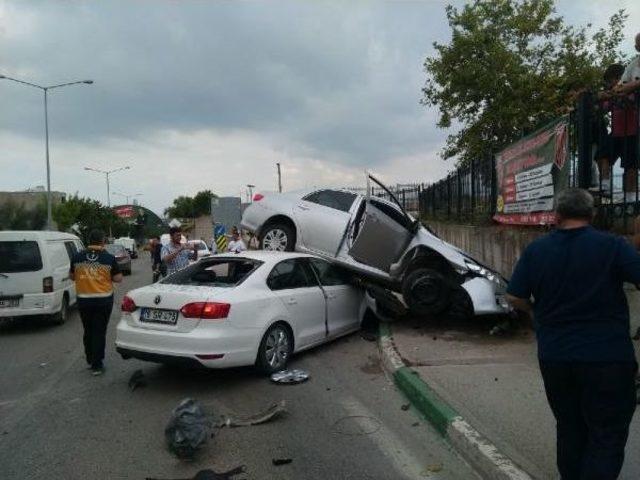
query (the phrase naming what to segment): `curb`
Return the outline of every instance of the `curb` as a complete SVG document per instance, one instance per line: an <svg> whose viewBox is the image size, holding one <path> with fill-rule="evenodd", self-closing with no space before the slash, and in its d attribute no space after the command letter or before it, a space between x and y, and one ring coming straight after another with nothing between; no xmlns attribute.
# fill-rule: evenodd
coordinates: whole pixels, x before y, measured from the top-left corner
<svg viewBox="0 0 640 480"><path fill-rule="evenodd" d="M384 369L411 403L432 425L484 479L497 480L533 480L533 477L520 468L485 437L474 428L448 404L426 383L419 377L418 373L405 365L395 347L389 325L385 323L380 323L378 344Z"/></svg>

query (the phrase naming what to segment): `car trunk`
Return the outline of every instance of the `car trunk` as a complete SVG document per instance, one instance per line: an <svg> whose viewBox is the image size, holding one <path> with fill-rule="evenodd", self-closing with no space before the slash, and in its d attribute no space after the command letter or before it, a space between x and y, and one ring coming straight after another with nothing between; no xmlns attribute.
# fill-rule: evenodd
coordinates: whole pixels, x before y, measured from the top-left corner
<svg viewBox="0 0 640 480"><path fill-rule="evenodd" d="M180 311L183 306L189 303L213 301L221 301L220 298L227 288L221 287L184 286L171 284L155 284L147 288L143 288L129 295L138 308L131 315L131 324L139 328L180 332L190 332L199 325L201 321L213 321L220 322L224 320L203 320L199 318L185 318ZM149 312L145 313L144 310L152 311L149 319ZM171 317L177 318L174 324ZM142 315L148 315L144 319Z"/></svg>

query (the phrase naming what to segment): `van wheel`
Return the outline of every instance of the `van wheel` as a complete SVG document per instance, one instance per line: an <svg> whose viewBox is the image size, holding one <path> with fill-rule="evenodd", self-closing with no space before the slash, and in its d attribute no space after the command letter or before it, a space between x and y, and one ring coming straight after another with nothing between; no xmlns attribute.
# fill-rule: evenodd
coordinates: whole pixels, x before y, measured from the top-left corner
<svg viewBox="0 0 640 480"><path fill-rule="evenodd" d="M262 373L271 374L285 369L289 359L293 350L293 338L290 330L283 323L277 323L269 328L262 340L259 347L256 362L256 366Z"/></svg>
<svg viewBox="0 0 640 480"><path fill-rule="evenodd" d="M411 312L418 315L436 315L441 313L448 308L451 302L451 292L444 275L436 270L428 268L418 268L407 275L403 282L402 289L403 297Z"/></svg>
<svg viewBox="0 0 640 480"><path fill-rule="evenodd" d="M295 234L293 230L289 225L276 223L268 226L261 235L260 242L260 248L264 250L281 251L292 252L295 247Z"/></svg>
<svg viewBox="0 0 640 480"><path fill-rule="evenodd" d="M56 313L51 316L52 322L57 325L61 325L65 323L67 318L68 310L68 301L65 295L62 300L60 311Z"/></svg>

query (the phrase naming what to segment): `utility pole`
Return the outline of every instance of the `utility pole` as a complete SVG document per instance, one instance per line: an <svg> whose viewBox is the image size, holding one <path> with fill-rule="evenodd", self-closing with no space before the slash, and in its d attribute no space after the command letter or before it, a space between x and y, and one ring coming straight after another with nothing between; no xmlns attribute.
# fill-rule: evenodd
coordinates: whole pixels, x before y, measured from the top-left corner
<svg viewBox="0 0 640 480"><path fill-rule="evenodd" d="M281 167L280 163L276 163L277 167L278 185L278 189L279 193L282 193L281 173Z"/></svg>

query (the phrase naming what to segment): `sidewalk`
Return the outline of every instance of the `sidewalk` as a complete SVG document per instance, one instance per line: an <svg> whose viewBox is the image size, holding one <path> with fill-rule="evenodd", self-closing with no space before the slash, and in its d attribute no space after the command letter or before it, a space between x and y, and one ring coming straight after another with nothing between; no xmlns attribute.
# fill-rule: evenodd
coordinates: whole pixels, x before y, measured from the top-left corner
<svg viewBox="0 0 640 480"><path fill-rule="evenodd" d="M554 479L558 477L555 465L555 422L547 403L537 362L534 332L521 330L512 335L504 337L491 337L488 333L491 323L477 319L463 324L425 324L417 320L391 324L391 333L396 350L406 366L417 372L420 378L473 427L486 437L505 455L536 479ZM624 467L620 479L630 480L640 478L640 419L637 413L632 423ZM640 324L640 292L627 290L632 320L632 333ZM634 342L637 354L640 359L640 342Z"/></svg>

